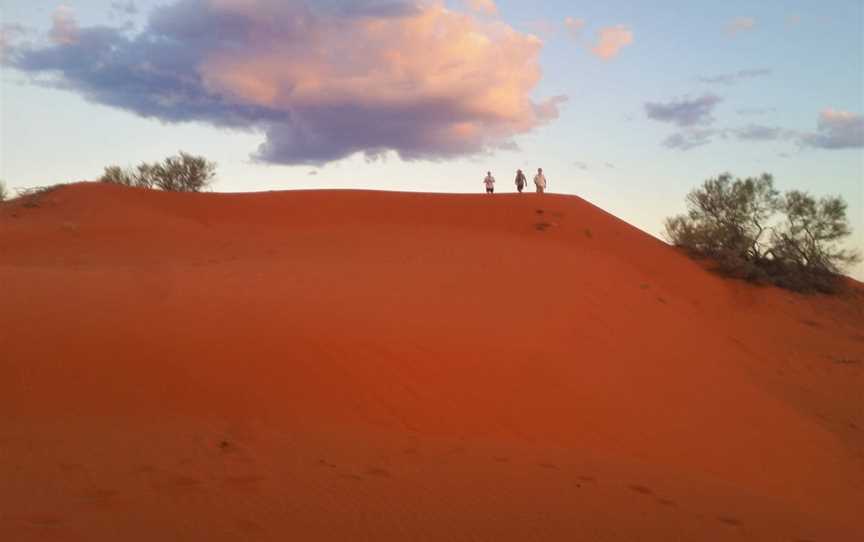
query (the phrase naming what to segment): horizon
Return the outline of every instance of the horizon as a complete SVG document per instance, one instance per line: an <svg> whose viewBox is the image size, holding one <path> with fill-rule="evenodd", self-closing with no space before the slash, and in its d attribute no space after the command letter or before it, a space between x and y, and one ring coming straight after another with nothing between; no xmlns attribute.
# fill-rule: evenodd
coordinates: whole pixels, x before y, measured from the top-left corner
<svg viewBox="0 0 864 542"><path fill-rule="evenodd" d="M0 43L1 68L0 176L11 189L98 178L104 166L157 161L182 149L218 163L214 192L241 192L307 189L354 189L428 193L480 193L487 169L497 178L496 192L512 192L514 171L544 169L551 194L576 195L658 238L665 218L685 211L685 194L726 170L741 178L772 172L779 190L803 189L817 196L840 195L846 200L853 233L846 246L864 247L864 65L861 45L863 5L855 0L837 0L816 6L804 0L698 6L683 1L634 6L627 2L546 2L542 6L516 1L476 0L445 2L219 0L55 2L37 1L4 6ZM850 276L864 280L864 263L849 271Z"/></svg>

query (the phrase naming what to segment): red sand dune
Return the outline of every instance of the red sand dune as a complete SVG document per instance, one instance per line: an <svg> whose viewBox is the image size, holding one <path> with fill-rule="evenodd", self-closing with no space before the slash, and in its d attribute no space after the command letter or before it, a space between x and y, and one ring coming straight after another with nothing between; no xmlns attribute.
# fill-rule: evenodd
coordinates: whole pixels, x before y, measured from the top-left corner
<svg viewBox="0 0 864 542"><path fill-rule="evenodd" d="M84 183L0 207L0 541L298 540L618 541L645 540L854 541L864 539L864 307L859 283L847 297L802 296L719 278L664 244L576 197L470 196L331 191L248 194L174 194Z"/></svg>

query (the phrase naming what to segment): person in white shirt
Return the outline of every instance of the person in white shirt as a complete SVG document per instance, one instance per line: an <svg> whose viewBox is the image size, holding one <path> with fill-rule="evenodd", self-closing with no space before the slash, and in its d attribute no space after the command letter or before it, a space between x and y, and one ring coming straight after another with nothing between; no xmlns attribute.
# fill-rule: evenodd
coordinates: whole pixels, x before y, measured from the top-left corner
<svg viewBox="0 0 864 542"><path fill-rule="evenodd" d="M547 181L543 173L542 168L538 168L538 173L534 176L534 181L536 188L536 192L539 194L544 194L547 186Z"/></svg>
<svg viewBox="0 0 864 542"><path fill-rule="evenodd" d="M486 189L486 193L490 194L494 194L494 188L495 180L491 173L492 172L487 172L487 175L483 181L485 185Z"/></svg>

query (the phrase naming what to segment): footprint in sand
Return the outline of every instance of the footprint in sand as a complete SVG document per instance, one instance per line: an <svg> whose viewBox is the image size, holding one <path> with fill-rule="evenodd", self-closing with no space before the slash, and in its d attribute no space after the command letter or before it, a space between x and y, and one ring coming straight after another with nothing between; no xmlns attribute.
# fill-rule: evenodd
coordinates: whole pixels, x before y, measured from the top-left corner
<svg viewBox="0 0 864 542"><path fill-rule="evenodd" d="M721 516L717 518L721 522L731 527L740 527L742 524L740 520L734 517L726 516Z"/></svg>
<svg viewBox="0 0 864 542"><path fill-rule="evenodd" d="M650 488L646 486L636 484L632 484L627 487L633 491L645 495L654 495L654 491Z"/></svg>
<svg viewBox="0 0 864 542"><path fill-rule="evenodd" d="M40 527L53 528L59 527L63 522L62 520L56 517L52 516L33 516L27 521L32 525Z"/></svg>

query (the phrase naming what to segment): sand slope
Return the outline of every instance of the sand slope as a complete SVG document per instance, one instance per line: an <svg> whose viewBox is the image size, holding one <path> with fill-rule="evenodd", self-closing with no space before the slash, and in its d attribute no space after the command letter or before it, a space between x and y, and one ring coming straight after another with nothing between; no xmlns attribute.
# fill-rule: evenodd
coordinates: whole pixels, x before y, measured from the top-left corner
<svg viewBox="0 0 864 542"><path fill-rule="evenodd" d="M718 278L672 249L576 197L462 196L330 191L227 195L172 194L84 183L0 207L0 539L17 541L288 540L646 540L854 541L864 538L864 302L861 291L847 298L806 297Z"/></svg>

